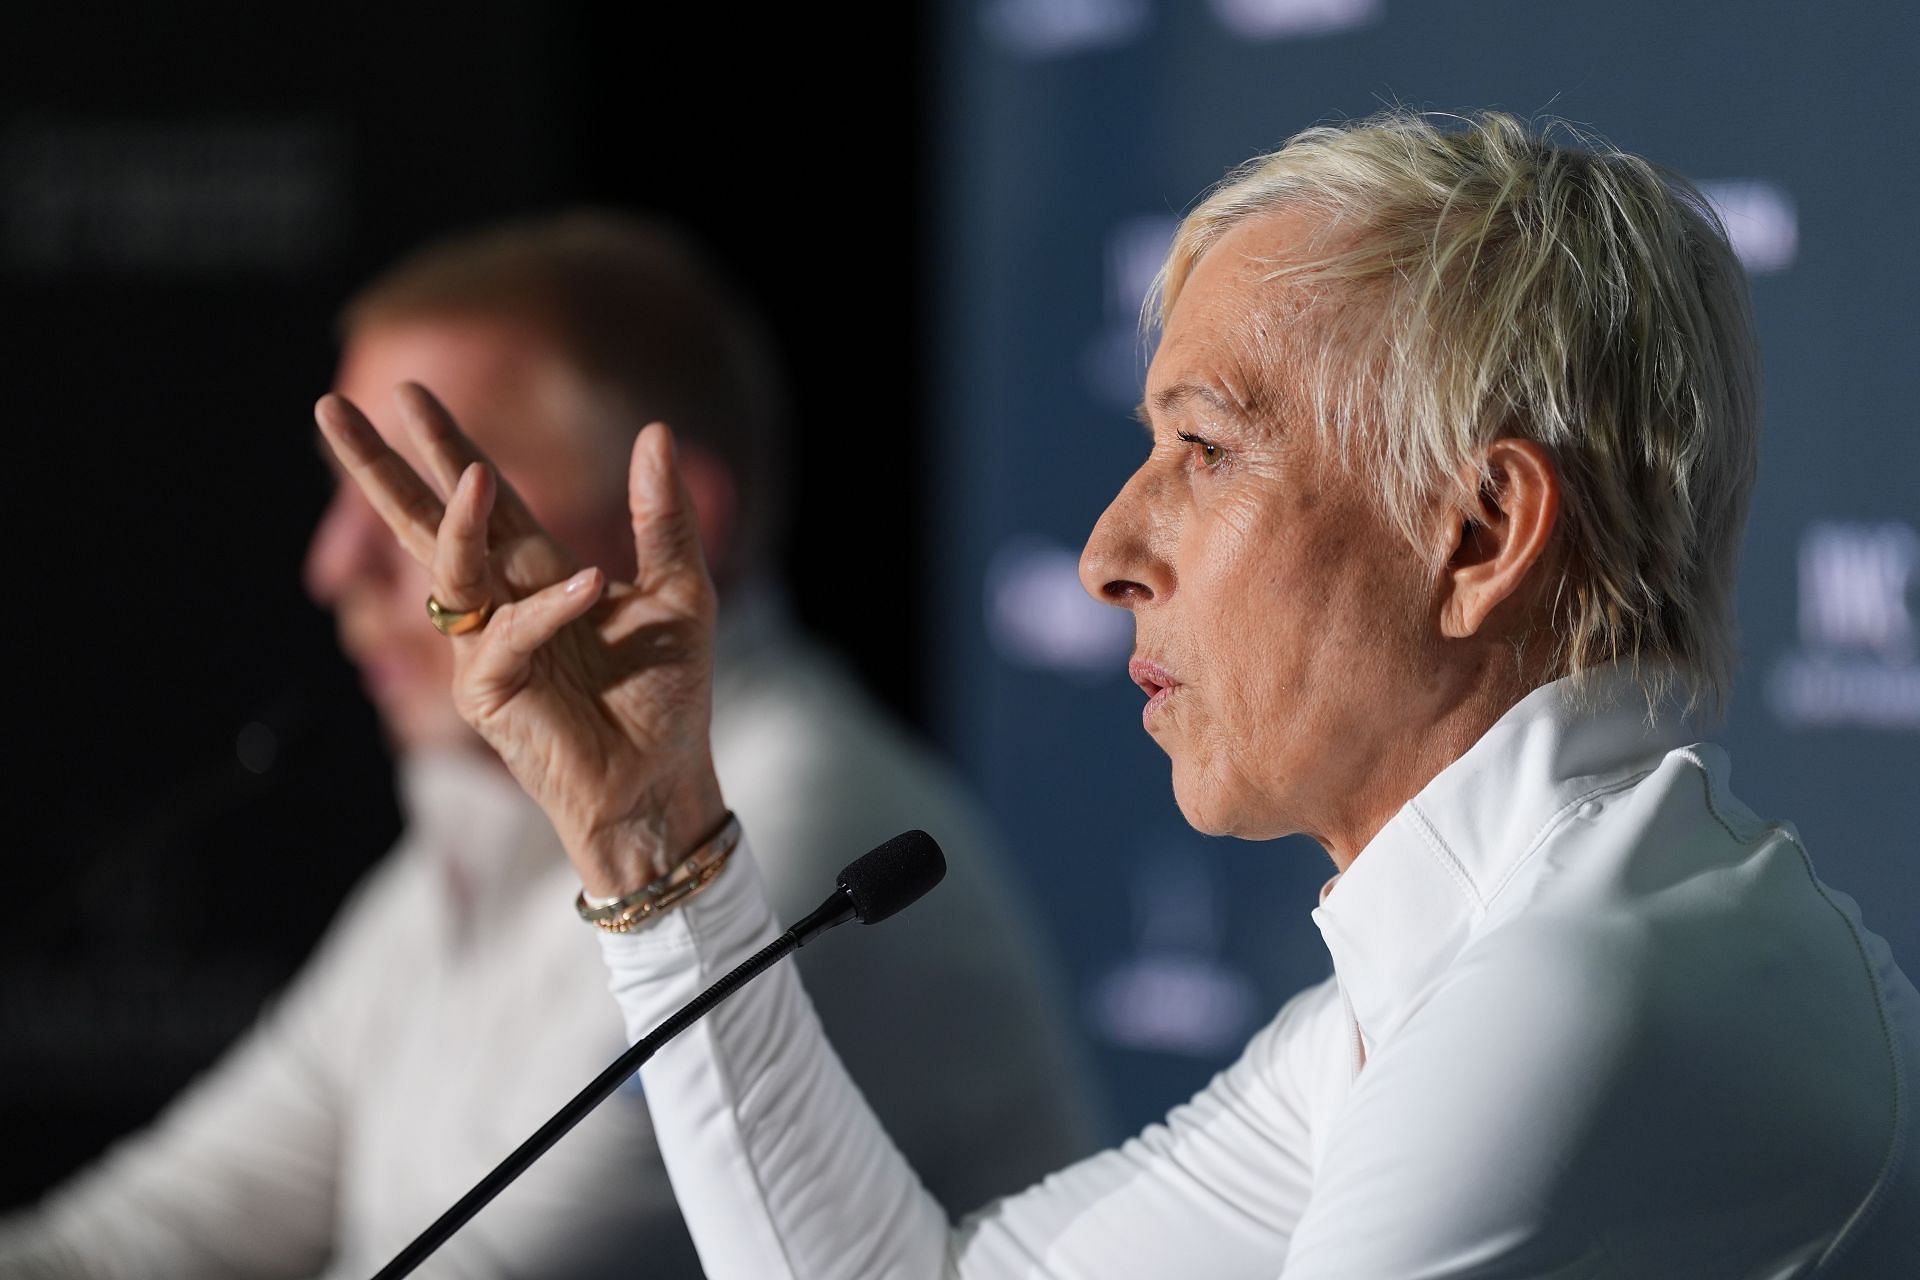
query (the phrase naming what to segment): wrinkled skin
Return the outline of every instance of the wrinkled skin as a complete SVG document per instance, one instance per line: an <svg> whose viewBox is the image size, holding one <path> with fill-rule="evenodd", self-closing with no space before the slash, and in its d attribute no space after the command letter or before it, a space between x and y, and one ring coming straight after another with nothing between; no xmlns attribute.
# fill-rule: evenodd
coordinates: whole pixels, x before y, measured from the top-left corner
<svg viewBox="0 0 1920 1280"><path fill-rule="evenodd" d="M1240 223L1202 256L1180 291L1149 373L1142 415L1153 439L1149 455L1097 523L1083 553L1080 576L1093 597L1133 612L1136 656L1162 669L1143 688L1171 679L1178 684L1147 713L1147 729L1171 758L1175 796L1187 820L1200 831L1259 839L1297 833L1312 835L1344 866L1397 808L1525 692L1499 662L1500 644L1486 622L1538 557L1548 530L1530 527L1531 544L1505 548L1527 560L1492 584L1473 576L1500 547L1464 536L1456 512L1438 501L1430 513L1431 540L1417 548L1386 521L1363 468L1338 465L1302 413L1303 395L1288 380L1281 329L1314 321L1288 305L1287 285L1266 280L1273 258L1312 235L1312 215L1285 212ZM1536 449L1523 463L1546 465Z"/></svg>
<svg viewBox="0 0 1920 1280"><path fill-rule="evenodd" d="M725 813L709 748L715 594L705 565L694 501L673 465L672 437L663 424L651 424L634 442L628 484L637 571L632 582L615 581L579 560L540 527L526 506L426 389L407 383L398 394L398 410L420 471L390 445L351 401L329 394L316 406L316 419L342 467L416 563L427 567L433 595L455 610L495 606L484 628L445 640L453 659L453 704L552 820L589 892L605 895L628 893L664 873L718 826Z"/></svg>

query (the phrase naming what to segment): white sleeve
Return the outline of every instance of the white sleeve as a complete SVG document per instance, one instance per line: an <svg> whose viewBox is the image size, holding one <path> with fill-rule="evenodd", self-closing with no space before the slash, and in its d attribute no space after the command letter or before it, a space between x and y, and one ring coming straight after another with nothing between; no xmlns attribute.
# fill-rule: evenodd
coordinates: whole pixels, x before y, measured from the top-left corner
<svg viewBox="0 0 1920 1280"><path fill-rule="evenodd" d="M1701 1096L1669 1108L1674 1086L1655 1072L1662 1034L1633 994L1643 960L1629 930L1610 942L1601 932L1553 921L1506 931L1464 954L1435 985L1414 1017L1368 1060L1318 1166L1312 1202L1301 1223L1286 1280L1340 1280L1355 1276L1534 1280L1602 1274L1658 1277L1727 1274L1725 1258L1682 1256L1677 1241L1638 1257L1623 1223L1671 1221L1685 1233L1710 1215L1688 1207L1699 1186L1722 1181L1706 1154L1668 1160L1670 1136L1689 1132L1722 1081L1700 1061ZM1727 1134L1744 1124L1731 1117Z"/></svg>
<svg viewBox="0 0 1920 1280"><path fill-rule="evenodd" d="M818 1280L825 1277L1096 1277L1101 1280L1188 1274L1270 1280L1282 1269L1293 1224L1305 1206L1310 1165L1305 1111L1285 1078L1286 1041L1322 988L1296 999L1235 1064L1190 1103L1124 1146L1080 1162L1016 1196L996 1201L954 1228L885 1135L824 1037L792 966L783 962L737 993L655 1056L641 1072L662 1154L707 1274L715 1280ZM647 931L603 937L605 955L631 1038L637 1039L777 934L745 847L707 891ZM859 946L858 931L850 927L812 946ZM911 914L877 927L911 928Z"/></svg>
<svg viewBox="0 0 1920 1280"><path fill-rule="evenodd" d="M1492 930L1457 957L1362 1070L1317 1167L1313 1199L1298 1228L1285 1280L1555 1280L1601 1276L1647 1280L1828 1275L1878 1279L1920 1274L1887 1256L1831 1258L1892 1161L1886 1147L1898 1114L1879 1007L1859 980L1863 955L1852 935L1836 929L1820 940L1786 913L1799 907L1762 898L1797 878L1804 903L1805 866L1798 856L1767 866L1756 856L1740 865L1740 916L1725 909L1723 887L1661 905L1666 915L1543 910ZM1905 1205L1903 1242L1920 1218Z"/></svg>

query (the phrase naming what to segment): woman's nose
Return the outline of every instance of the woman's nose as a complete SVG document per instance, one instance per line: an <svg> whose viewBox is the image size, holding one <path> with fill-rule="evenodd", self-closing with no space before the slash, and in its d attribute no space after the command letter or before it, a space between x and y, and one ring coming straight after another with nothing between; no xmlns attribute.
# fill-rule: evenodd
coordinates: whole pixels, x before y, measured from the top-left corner
<svg viewBox="0 0 1920 1280"><path fill-rule="evenodd" d="M1137 470L1096 523L1080 558L1079 575L1084 589L1098 602L1130 609L1171 593L1173 579L1169 561L1155 550L1155 544L1165 536L1165 513L1157 510L1158 485L1147 464Z"/></svg>

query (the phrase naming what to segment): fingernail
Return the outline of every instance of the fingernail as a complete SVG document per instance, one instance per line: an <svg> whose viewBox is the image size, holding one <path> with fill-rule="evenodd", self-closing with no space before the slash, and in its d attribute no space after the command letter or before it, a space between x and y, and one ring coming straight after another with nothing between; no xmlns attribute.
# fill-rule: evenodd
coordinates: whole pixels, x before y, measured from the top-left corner
<svg viewBox="0 0 1920 1280"><path fill-rule="evenodd" d="M577 573L566 582L564 589L564 593L569 595L576 594L589 587L593 580L596 571L592 566Z"/></svg>

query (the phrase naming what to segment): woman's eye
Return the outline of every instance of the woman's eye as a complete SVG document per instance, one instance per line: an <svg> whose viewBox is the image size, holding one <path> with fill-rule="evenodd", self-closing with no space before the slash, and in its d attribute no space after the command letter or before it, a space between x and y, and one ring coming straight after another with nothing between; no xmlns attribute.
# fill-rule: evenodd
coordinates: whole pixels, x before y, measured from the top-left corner
<svg viewBox="0 0 1920 1280"><path fill-rule="evenodd" d="M1216 466L1223 456L1224 451L1218 445L1190 433L1180 431L1177 438L1196 447L1204 465L1210 469Z"/></svg>

